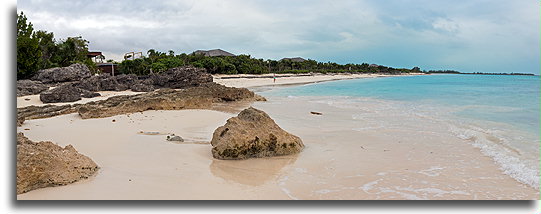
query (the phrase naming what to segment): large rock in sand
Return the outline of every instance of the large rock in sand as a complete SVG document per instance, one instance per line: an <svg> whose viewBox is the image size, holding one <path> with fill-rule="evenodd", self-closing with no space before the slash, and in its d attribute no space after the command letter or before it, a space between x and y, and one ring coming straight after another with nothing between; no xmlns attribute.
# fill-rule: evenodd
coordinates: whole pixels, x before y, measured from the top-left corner
<svg viewBox="0 0 541 214"><path fill-rule="evenodd" d="M51 103L68 102L72 102L76 101L81 100L82 97L86 98L90 98L100 96L100 94L96 92L92 92L87 90L74 87L71 83L68 83L61 85L52 89L45 91L40 94L40 100L44 103Z"/></svg>
<svg viewBox="0 0 541 214"><path fill-rule="evenodd" d="M304 146L300 138L287 132L282 129L263 111L251 107L240 112L238 116L228 119L226 124L216 129L211 142L213 157L219 159L241 159L267 157L293 154L298 153L302 150Z"/></svg>
<svg viewBox="0 0 541 214"><path fill-rule="evenodd" d="M39 81L43 83L56 83L65 82L78 81L84 78L90 77L91 73L89 69L86 65L77 63L71 65L67 67L58 67L47 69L39 70L36 75L35 75L30 79L34 80Z"/></svg>
<svg viewBox="0 0 541 214"><path fill-rule="evenodd" d="M99 167L89 158L77 152L73 146L69 145L63 148L51 142L34 142L25 137L22 133L18 133L17 138L17 194L24 193L35 189L54 186L66 185L91 176L96 173Z"/></svg>
<svg viewBox="0 0 541 214"><path fill-rule="evenodd" d="M22 96L38 94L48 89L49 87L41 83L41 82L29 80L18 80L16 84L17 86L17 97Z"/></svg>

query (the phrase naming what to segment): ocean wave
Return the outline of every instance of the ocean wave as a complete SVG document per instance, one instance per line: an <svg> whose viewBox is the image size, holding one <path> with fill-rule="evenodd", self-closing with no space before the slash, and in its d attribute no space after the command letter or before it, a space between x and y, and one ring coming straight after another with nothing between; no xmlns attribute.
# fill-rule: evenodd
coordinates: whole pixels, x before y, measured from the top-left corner
<svg viewBox="0 0 541 214"><path fill-rule="evenodd" d="M462 127L451 125L449 130L458 137L471 143L471 145L479 149L485 155L492 158L495 163L499 166L502 172L522 183L537 189L539 188L539 171L536 160L530 160L522 155L523 152L518 149L511 146L508 139L497 135L498 130L488 130L473 126L468 126Z"/></svg>

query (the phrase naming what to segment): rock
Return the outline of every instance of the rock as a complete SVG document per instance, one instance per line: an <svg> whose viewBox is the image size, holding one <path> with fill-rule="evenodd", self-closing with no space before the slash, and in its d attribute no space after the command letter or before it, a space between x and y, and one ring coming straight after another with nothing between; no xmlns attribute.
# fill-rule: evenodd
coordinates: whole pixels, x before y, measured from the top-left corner
<svg viewBox="0 0 541 214"><path fill-rule="evenodd" d="M51 142L32 142L21 133L17 133L17 167L16 171L17 177L17 194L24 193L35 189L54 186L66 185L91 176L96 173L99 168L93 160L77 152L73 146L69 145L63 148Z"/></svg>
<svg viewBox="0 0 541 214"><path fill-rule="evenodd" d="M22 96L38 94L48 89L49 87L41 83L41 82L29 80L18 80L16 84L17 84L17 97Z"/></svg>
<svg viewBox="0 0 541 214"><path fill-rule="evenodd" d="M27 119L36 119L52 117L65 114L75 113L82 104L68 105L63 105L59 106L55 105L35 106L29 106L22 108L17 108L17 115L18 123Z"/></svg>
<svg viewBox="0 0 541 214"><path fill-rule="evenodd" d="M161 73L156 73L144 76L137 76L133 74L122 74L115 76L111 76L107 74L85 78L75 84L75 87L91 91L121 91L129 89L139 92L147 92L162 88L168 88L179 89L199 86L205 83L213 82L212 76L204 71L206 70L201 68L196 68L192 66L185 66L183 67L177 67Z"/></svg>
<svg viewBox="0 0 541 214"><path fill-rule="evenodd" d="M74 87L72 83L67 83L56 87L52 89L41 93L40 96L40 100L45 103L71 102L73 102L81 99L81 97L88 98L96 97L101 95L101 94L87 90L79 88Z"/></svg>
<svg viewBox="0 0 541 214"><path fill-rule="evenodd" d="M181 90L167 89L160 89L156 91L134 95L123 95L111 97L105 100L94 101L83 104L64 105L60 106L53 105L37 106L29 106L17 109L17 117L27 119L25 120L44 118L77 112L83 119L94 118L100 118L129 113L134 113L149 110L165 110L188 109L209 109L213 108L217 105L229 102L241 102L264 101L264 98L244 88L236 88L228 87L214 83L206 83L199 86Z"/></svg>
<svg viewBox="0 0 541 214"><path fill-rule="evenodd" d="M311 111L310 113L316 115L322 115L322 113L318 112Z"/></svg>
<svg viewBox="0 0 541 214"><path fill-rule="evenodd" d="M251 107L242 111L235 117L228 119L226 124L216 129L211 140L212 150L213 157L219 159L240 159L268 157L299 153L304 147L302 140L298 137L287 132L282 129L263 111Z"/></svg>
<svg viewBox="0 0 541 214"><path fill-rule="evenodd" d="M64 84L54 88L41 93L40 96L40 100L44 103L48 103L69 102L73 102L81 99L81 93L79 89L74 87L70 84Z"/></svg>
<svg viewBox="0 0 541 214"><path fill-rule="evenodd" d="M43 83L56 83L76 81L80 81L81 79L90 77L91 73L87 66L83 64L76 63L71 65L67 67L59 67L47 69L39 70L36 75L35 75L30 79L34 80L39 81Z"/></svg>
<svg viewBox="0 0 541 214"><path fill-rule="evenodd" d="M166 139L169 141L175 141L184 142L184 139L182 137L174 135L173 133L172 135L168 135Z"/></svg>
<svg viewBox="0 0 541 214"><path fill-rule="evenodd" d="M173 68L161 73L157 73L149 75L148 79L145 83L154 85L157 88L168 88L179 89L199 86L204 83L208 83L213 82L213 78L210 74L205 72L205 69L200 68L196 68L192 66L185 66Z"/></svg>
<svg viewBox="0 0 541 214"><path fill-rule="evenodd" d="M24 124L25 118L23 117L18 115L17 118L17 127L18 127L22 126L23 122Z"/></svg>
<svg viewBox="0 0 541 214"><path fill-rule="evenodd" d="M207 109L211 108L213 103L220 103L234 101L257 101L265 99L244 88L232 88L214 83L207 83L197 87L188 88L183 90L165 89L160 89L156 91L134 95L125 95L112 97L106 100L102 100L88 103L78 108L79 115L84 119L91 118L102 118L122 114L140 112L148 110L166 110L189 109Z"/></svg>

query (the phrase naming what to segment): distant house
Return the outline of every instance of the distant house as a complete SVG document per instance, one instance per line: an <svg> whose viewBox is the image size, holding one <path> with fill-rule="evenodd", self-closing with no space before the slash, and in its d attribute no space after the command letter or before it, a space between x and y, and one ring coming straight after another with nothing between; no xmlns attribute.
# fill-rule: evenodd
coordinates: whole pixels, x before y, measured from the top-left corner
<svg viewBox="0 0 541 214"><path fill-rule="evenodd" d="M97 51L87 52L87 57L94 61L96 63L102 63L104 58L105 58L102 54L102 52Z"/></svg>
<svg viewBox="0 0 541 214"><path fill-rule="evenodd" d="M205 56L215 57L216 56L235 56L235 55L226 51L219 49L215 49L211 50L198 50L193 53L196 54L201 54Z"/></svg>
<svg viewBox="0 0 541 214"><path fill-rule="evenodd" d="M375 64L371 64L367 67L379 67L379 65Z"/></svg>
<svg viewBox="0 0 541 214"><path fill-rule="evenodd" d="M284 58L279 61L289 60L293 62L302 62L306 61L306 59L299 57L296 57L292 58Z"/></svg>

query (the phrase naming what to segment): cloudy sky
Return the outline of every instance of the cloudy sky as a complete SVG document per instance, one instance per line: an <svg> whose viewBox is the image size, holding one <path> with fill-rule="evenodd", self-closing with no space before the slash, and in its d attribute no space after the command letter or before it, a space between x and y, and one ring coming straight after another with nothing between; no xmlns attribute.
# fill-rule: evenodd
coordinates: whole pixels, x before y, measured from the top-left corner
<svg viewBox="0 0 541 214"><path fill-rule="evenodd" d="M454 69L466 72L526 72L539 74L540 66L539 0L512 0L399 0L385 1L371 0L341 1L307 0L255 0L249 1L233 0L221 1L215 0L122 1L96 0L92 1L60 0L51 1L33 0L22 0L17 2L17 10L24 12L37 29L54 32L56 39L71 36L81 36L90 41L90 49L102 51L106 57L119 60L126 52L137 51L145 52L149 49L190 53L195 50L220 48L235 54L249 54L257 58L276 59L299 56L325 62L352 63L368 62L390 66L410 68L418 65L422 69Z"/></svg>

